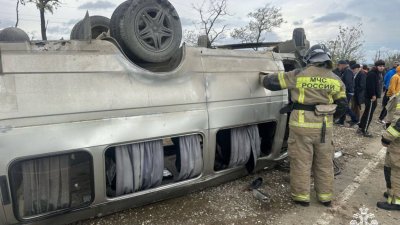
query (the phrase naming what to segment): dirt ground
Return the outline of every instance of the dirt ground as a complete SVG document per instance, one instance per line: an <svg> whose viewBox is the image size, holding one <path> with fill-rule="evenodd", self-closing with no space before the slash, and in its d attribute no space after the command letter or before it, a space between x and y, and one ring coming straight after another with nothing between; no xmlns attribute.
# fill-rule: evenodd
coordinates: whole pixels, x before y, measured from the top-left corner
<svg viewBox="0 0 400 225"><path fill-rule="evenodd" d="M354 214L365 204L372 213L376 214L379 224L399 224L400 212L386 212L375 207L376 201L382 200L382 194L385 189L382 170L383 164L382 157L378 158L378 153L382 154L380 142L380 136L383 131L383 126L376 121L382 107L378 107L371 124L370 131L375 137L367 138L356 134L356 127L334 127L334 140L336 149L344 154L337 160L342 173L335 177L335 200L332 208L327 208L316 202L315 197L311 201L311 206L306 208L295 205L290 201L288 170L284 168L264 171L218 186L178 198L168 200L138 208L131 209L105 217L81 221L73 224L92 225L119 224L190 224L207 225L262 224L349 224ZM250 182L258 177L262 177L264 182L260 190L268 196L268 202L262 202L253 197L252 192L247 190ZM360 173L364 178L360 179Z"/></svg>

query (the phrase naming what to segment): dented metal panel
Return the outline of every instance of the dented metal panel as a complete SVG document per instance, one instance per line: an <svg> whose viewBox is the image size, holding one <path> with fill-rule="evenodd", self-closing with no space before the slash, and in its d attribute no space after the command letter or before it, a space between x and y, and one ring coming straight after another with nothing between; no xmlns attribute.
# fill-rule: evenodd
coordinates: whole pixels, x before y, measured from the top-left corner
<svg viewBox="0 0 400 225"><path fill-rule="evenodd" d="M262 87L259 83L259 72L267 70L272 72L276 72L280 71L282 62L273 60L272 53L258 53L242 51L238 55L237 51L222 50L218 51L208 50L204 50L202 56L202 60L205 72L207 89L207 98L208 108L210 115L210 128L216 128L242 124L253 123L260 121L276 120L279 116L279 110L285 102L285 99L287 95L287 91L280 91L272 92ZM217 66L222 62L224 66Z"/></svg>

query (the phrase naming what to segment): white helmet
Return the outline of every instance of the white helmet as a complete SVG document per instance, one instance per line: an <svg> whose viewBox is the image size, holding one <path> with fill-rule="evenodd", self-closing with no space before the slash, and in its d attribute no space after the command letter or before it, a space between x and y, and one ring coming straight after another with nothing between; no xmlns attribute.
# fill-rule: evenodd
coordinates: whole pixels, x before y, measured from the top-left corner
<svg viewBox="0 0 400 225"><path fill-rule="evenodd" d="M309 49L307 51L305 54L304 59L303 59L305 63L313 63L322 62L331 61L331 57L329 51L325 45L323 44L318 44L313 46Z"/></svg>

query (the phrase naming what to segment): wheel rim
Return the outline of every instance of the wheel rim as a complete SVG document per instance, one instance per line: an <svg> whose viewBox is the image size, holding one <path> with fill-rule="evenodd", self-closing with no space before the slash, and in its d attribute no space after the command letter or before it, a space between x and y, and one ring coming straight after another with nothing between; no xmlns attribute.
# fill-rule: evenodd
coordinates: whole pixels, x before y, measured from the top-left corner
<svg viewBox="0 0 400 225"><path fill-rule="evenodd" d="M172 24L167 12L161 8L148 7L141 10L137 15L135 22L135 28L134 30L137 37L142 46L152 51L157 52L162 51L166 49L171 45L174 34L172 28Z"/></svg>

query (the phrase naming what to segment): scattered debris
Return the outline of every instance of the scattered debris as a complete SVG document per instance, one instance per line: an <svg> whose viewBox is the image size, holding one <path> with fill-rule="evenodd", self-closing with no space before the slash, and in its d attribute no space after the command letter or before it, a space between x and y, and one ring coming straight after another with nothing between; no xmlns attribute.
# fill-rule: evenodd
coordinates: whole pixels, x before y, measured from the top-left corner
<svg viewBox="0 0 400 225"><path fill-rule="evenodd" d="M262 202L269 202L270 200L266 194L264 193L263 193L257 189L253 189L252 192L254 197L258 200Z"/></svg>
<svg viewBox="0 0 400 225"><path fill-rule="evenodd" d="M173 174L166 168L164 168L163 172L163 176L164 178L168 178L173 177Z"/></svg>
<svg viewBox="0 0 400 225"><path fill-rule="evenodd" d="M343 155L342 151L336 151L334 154L334 158L336 159L342 157Z"/></svg>
<svg viewBox="0 0 400 225"><path fill-rule="evenodd" d="M263 179L260 177L258 177L258 178L252 181L250 185L250 189L259 189L257 188L261 187L262 183L263 183Z"/></svg>

